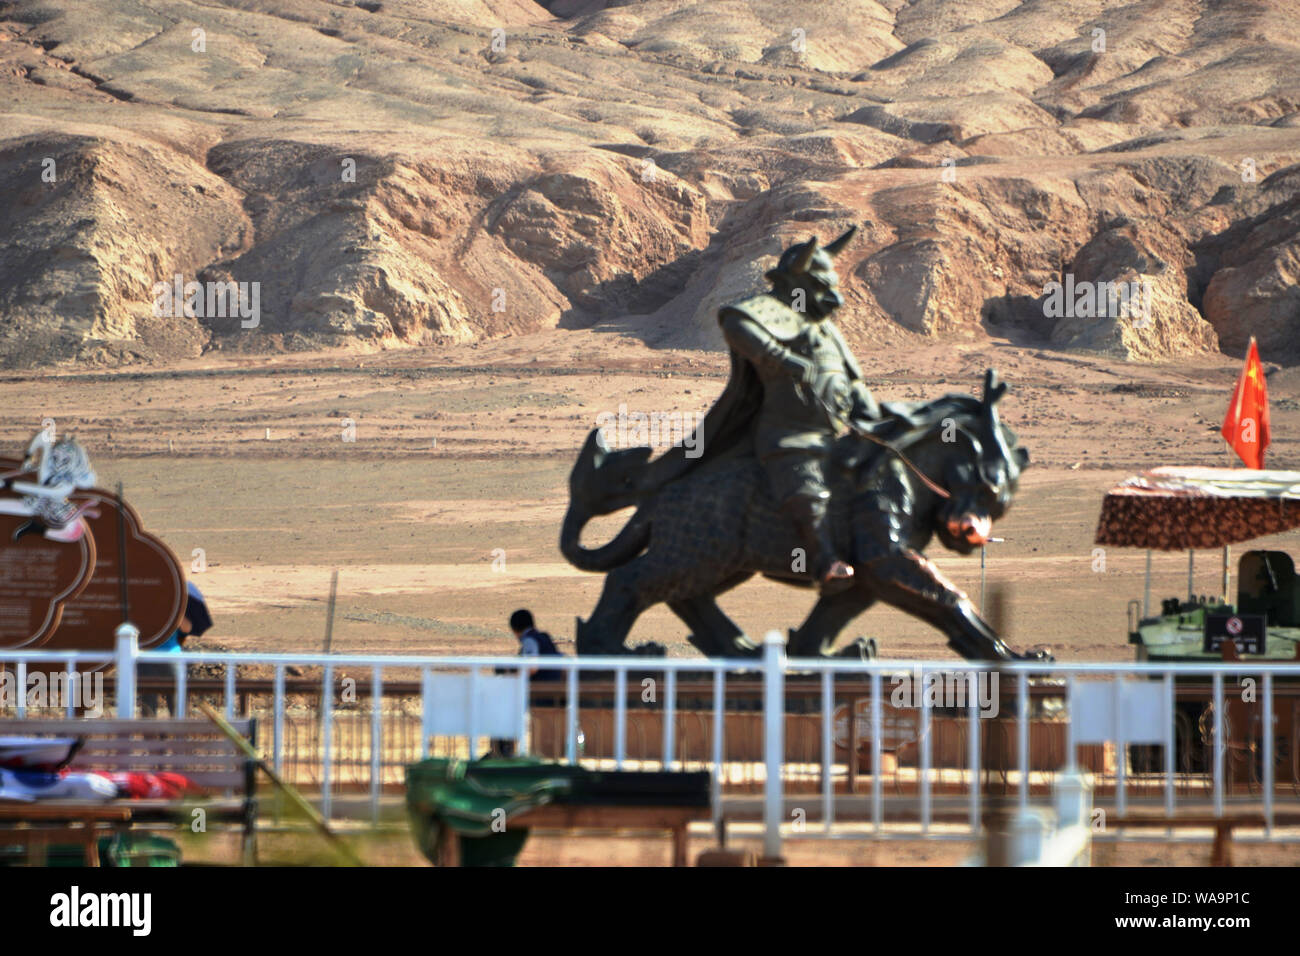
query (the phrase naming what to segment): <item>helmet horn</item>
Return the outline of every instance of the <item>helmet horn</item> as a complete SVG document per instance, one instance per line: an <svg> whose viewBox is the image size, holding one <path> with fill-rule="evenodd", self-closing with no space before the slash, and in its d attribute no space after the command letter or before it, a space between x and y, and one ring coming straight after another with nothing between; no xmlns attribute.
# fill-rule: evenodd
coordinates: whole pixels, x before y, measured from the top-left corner
<svg viewBox="0 0 1300 956"><path fill-rule="evenodd" d="M808 271L818 247L816 236L813 236L803 247L792 263L789 272L794 275L800 275Z"/></svg>

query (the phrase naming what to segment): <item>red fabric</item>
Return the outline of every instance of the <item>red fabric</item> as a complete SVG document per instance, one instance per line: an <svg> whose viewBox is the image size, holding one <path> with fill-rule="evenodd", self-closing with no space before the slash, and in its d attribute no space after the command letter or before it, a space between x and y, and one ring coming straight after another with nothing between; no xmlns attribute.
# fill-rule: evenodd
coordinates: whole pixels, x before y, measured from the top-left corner
<svg viewBox="0 0 1300 956"><path fill-rule="evenodd" d="M1241 373L1221 431L1224 438L1248 467L1259 469L1264 468L1264 452L1270 442L1270 429L1266 382L1255 341L1252 336L1245 363Z"/></svg>
<svg viewBox="0 0 1300 956"><path fill-rule="evenodd" d="M177 799L188 794L202 792L200 788L182 774L169 772L150 773L136 772L100 773L100 775L109 778L119 789L121 797L132 799Z"/></svg>

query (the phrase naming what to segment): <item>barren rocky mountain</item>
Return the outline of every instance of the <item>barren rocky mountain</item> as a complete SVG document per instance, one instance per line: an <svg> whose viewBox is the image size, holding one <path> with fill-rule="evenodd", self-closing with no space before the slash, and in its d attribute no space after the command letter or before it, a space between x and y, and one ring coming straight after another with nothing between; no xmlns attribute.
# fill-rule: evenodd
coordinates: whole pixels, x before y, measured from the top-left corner
<svg viewBox="0 0 1300 956"><path fill-rule="evenodd" d="M1270 361L1300 362L1300 5L1294 0L1141 0L1121 5L1095 0L830 0L826 2L527 0L21 0L0 3L0 365L174 361L212 350L258 351L451 343L558 328L603 327L663 348L716 348L715 307L762 286L761 272L785 243L858 225L862 234L842 256L846 332L859 348L998 338L1031 347L1152 360L1241 351L1252 334ZM1114 292L1139 291L1117 309Z"/></svg>

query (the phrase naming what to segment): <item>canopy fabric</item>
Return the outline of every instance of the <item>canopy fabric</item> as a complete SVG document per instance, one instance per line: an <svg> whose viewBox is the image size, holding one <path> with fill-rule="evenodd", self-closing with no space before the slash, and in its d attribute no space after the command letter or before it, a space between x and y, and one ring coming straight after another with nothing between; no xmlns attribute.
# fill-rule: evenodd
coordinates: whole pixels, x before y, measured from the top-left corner
<svg viewBox="0 0 1300 956"><path fill-rule="evenodd" d="M1300 527L1300 472L1290 471L1188 467L1161 467L1131 477L1110 490L1104 498L1095 540L1097 544L1164 550L1215 548Z"/></svg>

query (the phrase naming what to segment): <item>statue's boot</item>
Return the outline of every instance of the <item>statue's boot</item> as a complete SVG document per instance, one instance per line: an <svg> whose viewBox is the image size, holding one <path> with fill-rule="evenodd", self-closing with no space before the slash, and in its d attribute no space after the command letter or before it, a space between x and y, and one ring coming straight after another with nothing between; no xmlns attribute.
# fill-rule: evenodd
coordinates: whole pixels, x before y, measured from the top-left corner
<svg viewBox="0 0 1300 956"><path fill-rule="evenodd" d="M832 592L851 585L854 574L853 568L836 555L827 517L828 497L795 497L786 502L788 511L794 521L809 558L814 575L823 592Z"/></svg>
<svg viewBox="0 0 1300 956"><path fill-rule="evenodd" d="M40 518L34 518L26 522L16 529L12 536L13 541L17 542L26 536L31 535L42 536L48 527Z"/></svg>

